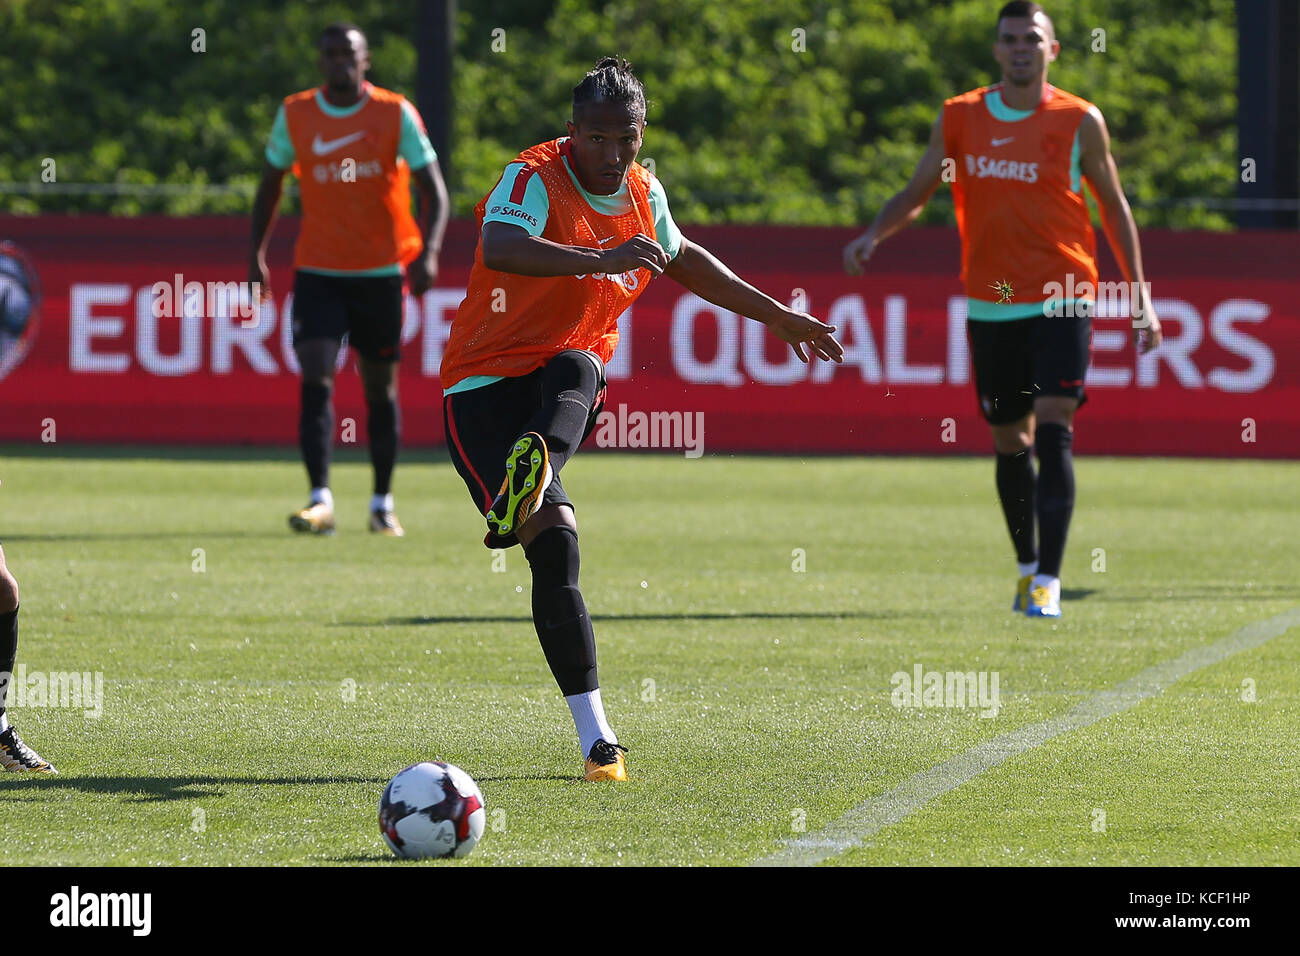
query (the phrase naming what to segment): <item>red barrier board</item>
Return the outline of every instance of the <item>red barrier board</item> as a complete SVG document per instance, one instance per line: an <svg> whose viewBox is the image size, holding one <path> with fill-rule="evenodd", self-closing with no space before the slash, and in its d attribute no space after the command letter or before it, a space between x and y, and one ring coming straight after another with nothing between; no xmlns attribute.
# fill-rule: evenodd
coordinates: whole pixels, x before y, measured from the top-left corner
<svg viewBox="0 0 1300 956"><path fill-rule="evenodd" d="M971 382L957 232L944 228L907 229L879 248L863 278L844 275L839 259L850 229L745 226L687 228L686 232L759 288L837 325L848 354L844 366L803 365L757 323L709 305L667 278L658 278L622 319L623 341L611 365L607 413L589 445L629 447L670 446L686 452L985 454L992 449ZM253 323L219 299L182 318L154 318L155 283L185 291L187 283L221 284L246 280L248 220L235 217L46 217L0 217L0 239L14 242L38 273L44 300L37 319L18 342L1 337L0 440L192 443L294 443L297 432L298 380L290 340L293 219L280 221L272 242L272 305ZM1123 316L1095 318L1087 406L1078 414L1076 448L1088 453L1298 458L1300 447L1300 235L1288 233L1227 234L1147 231L1142 236L1147 275L1167 342L1148 357L1135 355ZM451 223L436 287L418 300L408 297L400 380L405 445L430 445L444 442L438 370L451 319L464 293L476 237L472 221ZM335 423L363 442L365 414L357 377L350 369L339 375ZM1102 281L1121 279L1108 255L1102 262Z"/></svg>

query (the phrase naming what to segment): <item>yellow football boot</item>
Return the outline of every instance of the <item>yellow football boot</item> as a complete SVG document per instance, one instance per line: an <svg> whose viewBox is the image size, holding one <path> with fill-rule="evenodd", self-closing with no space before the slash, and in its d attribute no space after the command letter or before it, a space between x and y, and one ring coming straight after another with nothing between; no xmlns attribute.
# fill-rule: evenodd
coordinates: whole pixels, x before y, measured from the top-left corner
<svg viewBox="0 0 1300 956"><path fill-rule="evenodd" d="M25 772L55 775L59 773L54 766L44 759L21 740L11 725L0 737L0 769L9 772Z"/></svg>
<svg viewBox="0 0 1300 956"><path fill-rule="evenodd" d="M323 502L319 502L308 506L289 516L289 524L292 529L301 533L324 534L333 534L335 530L335 519L332 506Z"/></svg>
<svg viewBox="0 0 1300 956"><path fill-rule="evenodd" d="M628 749L618 744L613 744L600 739L593 746L585 762L584 779L588 781L626 781L627 777L625 761L621 751Z"/></svg>
<svg viewBox="0 0 1300 956"><path fill-rule="evenodd" d="M548 450L542 436L535 432L527 432L512 447L505 464L506 475L498 495L485 515L490 533L504 538L514 533L526 522L542 503L544 494L552 479Z"/></svg>
<svg viewBox="0 0 1300 956"><path fill-rule="evenodd" d="M375 510L370 513L369 529L372 533L376 533L386 536L400 537L404 536L404 531L393 511Z"/></svg>
<svg viewBox="0 0 1300 956"><path fill-rule="evenodd" d="M1024 613L1028 607L1031 585L1033 578L1033 574L1023 576L1018 580L1016 596L1013 605L1013 611Z"/></svg>

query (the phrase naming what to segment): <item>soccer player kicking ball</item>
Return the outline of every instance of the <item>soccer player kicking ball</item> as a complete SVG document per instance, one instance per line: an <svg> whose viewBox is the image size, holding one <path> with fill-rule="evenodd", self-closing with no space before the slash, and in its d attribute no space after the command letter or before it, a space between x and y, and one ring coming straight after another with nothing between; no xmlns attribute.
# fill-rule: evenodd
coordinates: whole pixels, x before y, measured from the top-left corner
<svg viewBox="0 0 1300 956"><path fill-rule="evenodd" d="M11 682L17 653L19 596L17 583L5 564L3 549L0 547L0 768L8 772L27 772L47 774L57 774L56 768L24 743L9 723L5 708L6 695Z"/></svg>
<svg viewBox="0 0 1300 956"><path fill-rule="evenodd" d="M636 159L645 125L645 92L625 60L604 57L574 90L569 135L525 150L506 169L495 188L475 208L482 232L465 297L453 321L441 368L446 430L451 459L487 521L489 549L521 544L532 571L532 613L544 655L574 717L588 780L626 780L623 749L607 720L600 696L592 625L579 588L579 545L573 508L560 482L561 471L593 428L605 396L604 370L618 343L617 320L656 275L665 274L708 301L762 322L806 362L805 348L820 359L842 361L842 349L828 326L808 315L792 311L735 276L709 252L683 237L670 215L663 187Z"/></svg>
<svg viewBox="0 0 1300 956"><path fill-rule="evenodd" d="M1002 83L948 99L933 127L929 143L908 185L885 205L867 231L843 250L844 269L858 275L877 244L917 218L942 177L951 179L962 248L962 274L968 297L968 328L978 397L997 452L996 485L1018 559L1019 579L1013 609L1034 617L1060 617L1060 571L1075 494L1071 447L1074 414L1083 401L1097 279L1094 236L1081 183L1087 181L1099 203L1106 233L1129 285L1135 345L1144 353L1158 346L1162 336L1145 281L1136 226L1118 179L1104 119L1095 105L1047 84L1047 68L1060 52L1051 20L1037 3L1010 2L1000 10L993 53L1002 69ZM1039 457L1037 478L1030 455L1031 444Z"/></svg>
<svg viewBox="0 0 1300 956"><path fill-rule="evenodd" d="M403 320L403 266L409 264L410 292L419 297L433 285L448 214L447 193L435 155L417 111L400 95L365 82L370 57L364 35L351 24L333 24L321 35L319 63L326 85L286 97L275 118L253 213L250 282L261 283L264 299L271 295L265 252L285 173L292 167L299 180L303 215L295 252L292 341L302 375L299 437L311 489L309 505L289 517L290 527L299 532L333 533L336 524L328 476L333 437L332 389L338 356L345 334L356 353L368 411L369 448L374 474L369 529L386 536L403 536L390 493L399 437L397 372ZM414 177L428 222L421 233L411 216L409 182Z"/></svg>

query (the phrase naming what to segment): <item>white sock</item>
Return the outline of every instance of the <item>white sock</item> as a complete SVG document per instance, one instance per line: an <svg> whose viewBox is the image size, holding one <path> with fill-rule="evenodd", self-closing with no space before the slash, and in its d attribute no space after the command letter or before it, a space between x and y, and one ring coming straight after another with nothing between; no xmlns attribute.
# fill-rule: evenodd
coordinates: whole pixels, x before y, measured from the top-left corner
<svg viewBox="0 0 1300 956"><path fill-rule="evenodd" d="M1035 575L1038 569L1038 563L1036 560L1029 563L1022 563L1018 562L1018 572L1020 577Z"/></svg>
<svg viewBox="0 0 1300 956"><path fill-rule="evenodd" d="M311 489L310 502L312 505L323 503L332 509L334 504L331 490L327 487Z"/></svg>
<svg viewBox="0 0 1300 956"><path fill-rule="evenodd" d="M9 728L6 712L0 710L0 734L5 733Z"/></svg>
<svg viewBox="0 0 1300 956"><path fill-rule="evenodd" d="M565 700L571 711L580 740L583 756L586 757L595 743L599 740L603 739L610 743L617 743L617 738L608 724L603 707L600 690L598 688L593 691L567 696Z"/></svg>
<svg viewBox="0 0 1300 956"><path fill-rule="evenodd" d="M393 511L394 505L394 500L391 492L384 495L372 494L370 505L370 511L385 511L389 512Z"/></svg>

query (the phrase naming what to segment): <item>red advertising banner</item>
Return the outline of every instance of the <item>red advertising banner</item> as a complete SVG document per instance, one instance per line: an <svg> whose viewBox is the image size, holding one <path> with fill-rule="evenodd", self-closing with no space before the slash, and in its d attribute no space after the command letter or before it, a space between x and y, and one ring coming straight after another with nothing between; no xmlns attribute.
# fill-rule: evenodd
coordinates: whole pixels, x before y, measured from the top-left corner
<svg viewBox="0 0 1300 956"><path fill-rule="evenodd" d="M973 390L955 230L907 229L879 248L863 278L844 275L839 256L854 230L757 226L687 228L686 233L764 291L837 325L848 354L842 366L804 365L758 324L708 304L667 278L658 278L622 319L623 341L610 367L607 411L589 445L678 448L687 455L722 452L970 454L992 449ZM38 313L23 323L23 282L0 246L0 440L191 443L295 443L299 383L290 334L294 219L279 222L271 250L273 298L258 320L242 318L235 284L246 280L248 220L239 218L0 217L0 241L9 240L38 277L43 301ZM1087 404L1077 420L1076 448L1087 453L1298 458L1300 442L1300 235L1288 233L1213 234L1146 231L1142 237L1147 273L1166 343L1149 356L1136 356L1120 306L1101 310L1095 322ZM473 222L457 221L450 228L437 286L418 300L407 297L400 382L405 445L444 442L438 369L451 320L464 292L476 239ZM364 441L365 412L358 379L349 369L338 378L335 420L341 431L352 418L357 441ZM176 318L154 318L155 285L161 282L185 295L193 282L202 283L204 306ZM1102 282L1122 279L1112 259L1105 257Z"/></svg>

